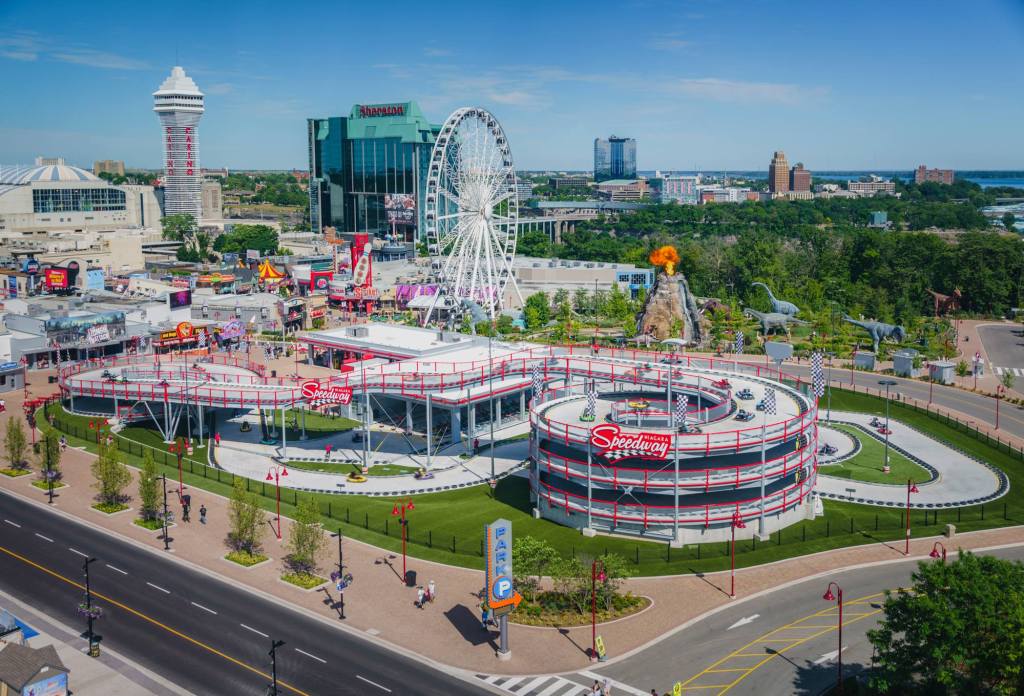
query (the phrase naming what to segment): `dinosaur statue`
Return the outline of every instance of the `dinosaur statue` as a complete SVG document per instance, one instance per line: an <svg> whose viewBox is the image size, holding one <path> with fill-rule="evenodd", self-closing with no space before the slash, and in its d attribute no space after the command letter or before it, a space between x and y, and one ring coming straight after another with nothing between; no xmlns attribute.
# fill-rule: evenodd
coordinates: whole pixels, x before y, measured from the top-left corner
<svg viewBox="0 0 1024 696"><path fill-rule="evenodd" d="M725 318L731 318L731 307L727 304L716 298L710 298L700 306L700 310L702 314L705 314L718 312L722 313Z"/></svg>
<svg viewBox="0 0 1024 696"><path fill-rule="evenodd" d="M804 325L808 323L804 321L796 319L789 315L776 312L765 313L759 312L750 308L744 308L743 313L756 319L761 323L762 334L766 335L773 330L780 330L788 335L790 323Z"/></svg>
<svg viewBox="0 0 1024 696"><path fill-rule="evenodd" d="M927 292L933 297L934 303L934 313L936 317L942 316L956 311L960 309L962 296L961 292L959 288L955 288L951 295L946 295L927 288Z"/></svg>
<svg viewBox="0 0 1024 696"><path fill-rule="evenodd" d="M899 342L903 342L906 338L906 329L902 326L894 325L876 321L858 321L844 314L842 319L849 323L862 328L868 332L872 339L875 353L878 352L880 341L887 338Z"/></svg>
<svg viewBox="0 0 1024 696"><path fill-rule="evenodd" d="M761 287L765 289L769 297L772 307L774 313L778 313L790 316L794 316L798 314L800 310L796 305L790 302L777 299L766 284L759 282L753 282L752 287Z"/></svg>

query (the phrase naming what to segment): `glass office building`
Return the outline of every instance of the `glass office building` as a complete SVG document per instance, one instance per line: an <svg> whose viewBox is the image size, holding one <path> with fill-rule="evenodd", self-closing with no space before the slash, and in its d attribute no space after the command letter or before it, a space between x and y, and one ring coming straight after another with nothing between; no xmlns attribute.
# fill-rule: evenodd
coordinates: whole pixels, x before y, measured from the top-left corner
<svg viewBox="0 0 1024 696"><path fill-rule="evenodd" d="M615 179L636 179L636 141L632 138L623 138L612 135L607 139L597 138L594 142L594 171L595 181L601 181Z"/></svg>
<svg viewBox="0 0 1024 696"><path fill-rule="evenodd" d="M394 230L406 241L416 241L422 229L422 202L431 151L440 126L428 122L414 101L388 104L355 105L348 116L308 120L310 184L309 188L311 224L314 231L321 231L326 227L334 227L337 233L368 232L381 237Z"/></svg>

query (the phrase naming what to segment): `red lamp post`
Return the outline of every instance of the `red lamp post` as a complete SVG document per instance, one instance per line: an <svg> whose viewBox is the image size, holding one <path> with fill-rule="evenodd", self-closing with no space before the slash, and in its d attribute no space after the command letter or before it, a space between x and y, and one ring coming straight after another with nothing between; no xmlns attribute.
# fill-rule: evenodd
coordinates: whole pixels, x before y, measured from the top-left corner
<svg viewBox="0 0 1024 696"><path fill-rule="evenodd" d="M179 487L178 492L180 505L183 493L183 467L182 463L185 446L181 439L179 438L168 446L168 451L172 453L176 454L179 473Z"/></svg>
<svg viewBox="0 0 1024 696"><path fill-rule="evenodd" d="M281 528L280 505L280 478L289 474L283 465L272 465L269 470L265 480L269 481L274 480L276 488L276 506L277 526L276 535L279 540L282 538Z"/></svg>
<svg viewBox="0 0 1024 696"><path fill-rule="evenodd" d="M837 601L838 607L838 627L837 676L837 686L840 693L842 693L842 648L843 602L843 590L836 582L830 582L823 597L824 601ZM832 592L832 586L835 586L837 593L835 596Z"/></svg>
<svg viewBox="0 0 1024 696"><path fill-rule="evenodd" d="M596 647L596 585L598 581L604 582L606 578L606 572L602 562L598 559L594 559L592 563L592 637L591 660L598 660L598 653ZM600 563L601 569L598 573L598 566Z"/></svg>
<svg viewBox="0 0 1024 696"><path fill-rule="evenodd" d="M995 401L996 399L996 408L995 429L998 430L1000 421L999 410L1000 400L1005 397L1006 393L1006 388L1001 384L996 387Z"/></svg>
<svg viewBox="0 0 1024 696"><path fill-rule="evenodd" d="M943 563L946 563L947 553L946 549L942 543L942 542L937 541L933 544L933 548L929 555L932 558L941 558ZM941 554L939 550L939 549L941 549Z"/></svg>
<svg viewBox="0 0 1024 696"><path fill-rule="evenodd" d="M731 583L730 598L736 598L735 588L735 537L737 528L742 529L746 527L737 510L734 514L731 521Z"/></svg>
<svg viewBox="0 0 1024 696"><path fill-rule="evenodd" d="M907 485L906 523L905 546L905 555L909 555L909 544L911 535L910 522L910 513L911 509L910 504L910 497L912 493L919 493L918 489L911 479L908 478Z"/></svg>
<svg viewBox="0 0 1024 696"><path fill-rule="evenodd" d="M407 525L406 512L416 509L411 499L400 505L396 503L391 514L394 516L400 516L400 522L402 533L402 553L403 563L402 584L407 583L407 558L406 554L407 532Z"/></svg>

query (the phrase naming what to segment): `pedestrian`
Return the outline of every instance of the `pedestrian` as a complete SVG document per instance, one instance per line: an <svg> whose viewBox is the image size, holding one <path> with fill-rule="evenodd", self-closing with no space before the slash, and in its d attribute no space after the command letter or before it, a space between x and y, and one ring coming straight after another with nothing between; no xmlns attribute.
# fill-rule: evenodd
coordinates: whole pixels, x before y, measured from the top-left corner
<svg viewBox="0 0 1024 696"><path fill-rule="evenodd" d="M609 679L606 678L603 683L603 696L611 696L612 692L612 688Z"/></svg>
<svg viewBox="0 0 1024 696"><path fill-rule="evenodd" d="M218 448L220 445L221 437L219 432L217 432L214 437L215 441L215 444Z"/></svg>
<svg viewBox="0 0 1024 696"><path fill-rule="evenodd" d="M483 629L487 630L488 627L489 613L486 603L481 603L481 624Z"/></svg>
<svg viewBox="0 0 1024 696"><path fill-rule="evenodd" d="M435 599L436 585L434 580L430 580L428 587L428 593L429 600L432 604Z"/></svg>
<svg viewBox="0 0 1024 696"><path fill-rule="evenodd" d="M326 452L325 460L330 460L332 448L332 444L328 443L325 447L325 454Z"/></svg>
<svg viewBox="0 0 1024 696"><path fill-rule="evenodd" d="M182 505L182 522L190 522L189 512L190 506L184 503Z"/></svg>
<svg viewBox="0 0 1024 696"><path fill-rule="evenodd" d="M62 435L60 439L60 451L63 452L66 450L67 446L67 441L66 436Z"/></svg>
<svg viewBox="0 0 1024 696"><path fill-rule="evenodd" d="M598 681L596 679L591 690L592 696L602 696L601 687Z"/></svg>
<svg viewBox="0 0 1024 696"><path fill-rule="evenodd" d="M206 519L207 509L205 505L201 505L200 511L200 520L201 524L206 525Z"/></svg>
<svg viewBox="0 0 1024 696"><path fill-rule="evenodd" d="M417 586L417 595L416 606L421 609L423 609L424 597L425 595L423 586Z"/></svg>

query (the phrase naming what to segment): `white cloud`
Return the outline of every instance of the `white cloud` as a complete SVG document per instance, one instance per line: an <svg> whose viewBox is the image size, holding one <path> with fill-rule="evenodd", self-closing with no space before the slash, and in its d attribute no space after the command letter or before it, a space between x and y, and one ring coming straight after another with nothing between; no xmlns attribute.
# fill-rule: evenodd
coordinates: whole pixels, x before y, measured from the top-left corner
<svg viewBox="0 0 1024 696"><path fill-rule="evenodd" d="M230 93L234 90L234 86L230 83L213 83L200 88L204 93L210 95L222 95Z"/></svg>
<svg viewBox="0 0 1024 696"><path fill-rule="evenodd" d="M125 70L142 70L150 67L146 62L113 53L97 50L87 46L77 45L68 46L65 41L55 38L45 38L33 32L22 32L0 37L0 57L21 61L34 61L41 57L63 62L106 69ZM50 46L62 46L61 50L51 50Z"/></svg>
<svg viewBox="0 0 1024 696"><path fill-rule="evenodd" d="M38 57L37 53L25 51L0 51L0 56L2 56L13 60L26 61L35 61Z"/></svg>
<svg viewBox="0 0 1024 696"><path fill-rule="evenodd" d="M648 46L653 49L664 51L676 51L690 47L694 45L692 41L681 38L679 34L661 34L653 36L649 41Z"/></svg>
<svg viewBox="0 0 1024 696"><path fill-rule="evenodd" d="M663 83L668 91L716 101L735 102L770 102L786 104L796 104L810 99L824 96L828 90L822 86L809 88L798 85L783 83L751 82L708 77L703 78L685 78Z"/></svg>
<svg viewBox="0 0 1024 696"><path fill-rule="evenodd" d="M434 47L428 47L424 49L424 55L431 57L443 57L452 55L452 51L446 49Z"/></svg>
<svg viewBox="0 0 1024 696"><path fill-rule="evenodd" d="M82 48L80 49L71 49L61 52L51 54L52 58L64 62L106 69L131 70L144 70L150 67L146 62L119 55L91 49Z"/></svg>

